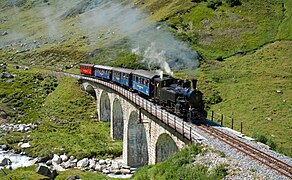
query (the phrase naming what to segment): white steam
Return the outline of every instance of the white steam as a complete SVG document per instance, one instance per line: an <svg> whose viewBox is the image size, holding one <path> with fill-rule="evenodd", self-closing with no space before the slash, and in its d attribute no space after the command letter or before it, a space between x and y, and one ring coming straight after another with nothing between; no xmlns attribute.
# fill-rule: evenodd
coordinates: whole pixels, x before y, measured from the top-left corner
<svg viewBox="0 0 292 180"><path fill-rule="evenodd" d="M116 36L127 37L130 41L132 52L143 56L143 61L141 61L149 66L147 67L159 67L163 70L171 75L172 73L172 69L176 70L179 69L186 69L193 70L197 68L198 64L197 57L197 53L190 48L187 44L177 39L169 32L167 28L163 28L154 24L151 24L147 19L148 15L136 8L134 8L129 5L124 5L119 1L97 1L100 3L88 12L80 15L80 20L83 28L90 38L97 39L103 37L108 38L111 36ZM107 33L102 33L98 34L97 32L103 32L107 30Z"/></svg>
<svg viewBox="0 0 292 180"><path fill-rule="evenodd" d="M132 53L139 55L143 55L143 59L142 62L148 64L148 68L151 69L153 65L154 66L158 66L163 70L170 75L173 75L173 73L168 63L167 64L167 59L165 55L165 51L163 50L162 50L159 52L158 52L154 42L144 51L140 52L140 47L132 49Z"/></svg>

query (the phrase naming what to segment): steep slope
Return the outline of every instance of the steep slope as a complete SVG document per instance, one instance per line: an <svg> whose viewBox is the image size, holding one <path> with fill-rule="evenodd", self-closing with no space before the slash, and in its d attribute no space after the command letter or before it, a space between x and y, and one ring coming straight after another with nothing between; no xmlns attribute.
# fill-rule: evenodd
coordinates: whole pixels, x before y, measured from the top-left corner
<svg viewBox="0 0 292 180"><path fill-rule="evenodd" d="M199 54L201 68L199 68L200 87L205 93L206 99L216 98L224 100L218 104L210 104L212 109L244 121L247 134L251 135L253 131L265 134L277 143L279 150L284 147L286 154L291 154L291 142L289 138L291 134L287 120L291 119L290 104L292 94L289 90L291 79L291 46L292 2L288 0L281 1L267 0L241 0L241 5L230 7L226 0L193 0L172 0L153 0L113 1L90 0L84 1L64 1L50 0L48 4L43 1L22 0L16 1L1 0L0 27L0 52L1 62L35 65L61 70L76 66L81 62L101 63L120 66L146 68L153 68L145 63L145 57L146 53L134 51L142 47L146 49L151 46L153 41L162 37L163 41L157 45L153 54L150 53L155 61L160 61L165 56L153 56L163 51L159 47L174 49L183 44L191 58L192 67L197 67L196 50ZM177 76L188 78L197 73L187 72L181 69L175 72ZM180 58L174 59L169 68L177 68L177 62L181 62ZM179 51L175 51L175 57L181 57L183 50L179 49ZM168 32L163 37L152 32ZM278 89L282 90L284 94L272 94ZM271 122L264 120L267 116L273 118ZM269 103L264 102L265 98ZM186 44L190 44L191 48Z"/></svg>

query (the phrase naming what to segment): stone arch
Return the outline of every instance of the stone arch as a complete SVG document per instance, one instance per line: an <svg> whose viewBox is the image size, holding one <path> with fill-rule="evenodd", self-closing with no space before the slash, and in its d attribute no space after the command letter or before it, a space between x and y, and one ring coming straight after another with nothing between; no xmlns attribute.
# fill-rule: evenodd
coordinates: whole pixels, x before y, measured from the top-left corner
<svg viewBox="0 0 292 180"><path fill-rule="evenodd" d="M100 104L99 102L100 106L99 105L100 109L100 121L109 122L110 122L110 117L111 109L109 96L107 92L106 91L102 91L100 98Z"/></svg>
<svg viewBox="0 0 292 180"><path fill-rule="evenodd" d="M120 100L117 98L116 98L113 103L113 112L112 121L113 129L112 127L113 133L113 139L116 140L123 140L124 124L123 113L123 109Z"/></svg>
<svg viewBox="0 0 292 180"><path fill-rule="evenodd" d="M133 166L142 166L148 164L148 147L146 134L146 130L143 124L139 122L138 112L132 111L130 115L128 123L127 147L127 159L128 165Z"/></svg>
<svg viewBox="0 0 292 180"><path fill-rule="evenodd" d="M156 144L156 163L158 163L166 159L169 155L173 154L173 153L178 151L178 148L174 140L168 134L164 133L158 137Z"/></svg>
<svg viewBox="0 0 292 180"><path fill-rule="evenodd" d="M85 91L91 95L96 99L97 99L96 93L94 87L92 85L88 85L85 87Z"/></svg>

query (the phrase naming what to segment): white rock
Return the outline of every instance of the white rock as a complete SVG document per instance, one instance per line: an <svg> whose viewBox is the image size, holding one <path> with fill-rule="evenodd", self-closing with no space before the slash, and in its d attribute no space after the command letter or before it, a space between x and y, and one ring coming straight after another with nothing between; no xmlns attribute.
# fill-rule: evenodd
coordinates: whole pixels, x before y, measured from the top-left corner
<svg viewBox="0 0 292 180"><path fill-rule="evenodd" d="M53 155L52 164L54 165L58 164L56 165L61 164L62 160L57 154L55 154Z"/></svg>
<svg viewBox="0 0 292 180"><path fill-rule="evenodd" d="M53 170L61 171L65 171L65 169L59 165L58 166L57 164L53 166Z"/></svg>
<svg viewBox="0 0 292 180"><path fill-rule="evenodd" d="M111 166L113 170L114 169L119 169L119 165L118 162L114 161L113 161Z"/></svg>
<svg viewBox="0 0 292 180"><path fill-rule="evenodd" d="M68 157L64 154L59 157L63 160L61 161L64 162L68 160Z"/></svg>
<svg viewBox="0 0 292 180"><path fill-rule="evenodd" d="M112 160L111 159L107 159L105 160L106 164L111 164L112 162Z"/></svg>
<svg viewBox="0 0 292 180"><path fill-rule="evenodd" d="M102 173L106 174L109 174L111 172L107 169L103 169L102 172Z"/></svg>
<svg viewBox="0 0 292 180"><path fill-rule="evenodd" d="M93 159L92 158L89 162L89 167L90 169L94 169L96 165L96 161Z"/></svg>
<svg viewBox="0 0 292 180"><path fill-rule="evenodd" d="M130 174L131 173L130 169L122 169L120 170L122 174Z"/></svg>
<svg viewBox="0 0 292 180"><path fill-rule="evenodd" d="M77 167L82 168L87 167L89 165L89 161L88 158L85 158L77 162Z"/></svg>
<svg viewBox="0 0 292 180"><path fill-rule="evenodd" d="M21 148L30 148L32 146L28 143L23 143L21 146Z"/></svg>
<svg viewBox="0 0 292 180"><path fill-rule="evenodd" d="M101 172L102 170L102 168L100 164L96 164L95 169L97 171Z"/></svg>
<svg viewBox="0 0 292 180"><path fill-rule="evenodd" d="M106 161L104 160L99 160L99 164L102 165L106 164Z"/></svg>
<svg viewBox="0 0 292 180"><path fill-rule="evenodd" d="M70 160L67 161L63 163L62 164L65 169L71 168L72 166L72 164Z"/></svg>

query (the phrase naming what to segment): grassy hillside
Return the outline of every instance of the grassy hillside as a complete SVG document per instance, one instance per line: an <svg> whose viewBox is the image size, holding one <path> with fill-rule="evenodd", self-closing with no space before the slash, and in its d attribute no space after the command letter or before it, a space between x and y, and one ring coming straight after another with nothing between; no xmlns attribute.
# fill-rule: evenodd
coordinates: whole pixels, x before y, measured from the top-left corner
<svg viewBox="0 0 292 180"><path fill-rule="evenodd" d="M198 52L201 65L198 76L196 72L187 73L182 70L175 74L180 77L189 78L191 74L199 77L199 87L203 92L212 110L231 116L238 121L243 121L245 134L251 135L255 132L262 134L276 142L277 150L291 156L291 112L291 80L292 0L281 1L269 0L241 0L241 5L230 7L225 0L197 0L193 1L185 0L132 0L132 6L141 9L147 13L147 25L153 23L166 24L176 38L187 43ZM62 70L76 66L81 62L99 63L134 68L143 68L147 67L139 61L144 57L132 53L130 38L122 34L117 35L120 30L110 23L101 21L110 17L115 11L104 11L106 15L102 16L96 12L89 1L80 4L77 0L68 2L64 1L50 0L49 4L42 1L24 0L14 1L0 0L0 7L0 61L18 64L37 65L43 68ZM105 134L108 130L107 124L94 123L94 105L90 104L89 109L79 107L91 102L90 98L84 94L80 93L76 82L71 79L64 79L56 89L55 78L48 75L40 78L40 74L35 71L30 71L23 74L10 70L18 75L12 84L1 79L0 95L1 99L0 108L5 110L16 121L30 122L42 119L44 123L39 128L31 137L38 137L32 140L33 147L29 153L42 156L48 153L59 152L77 153L81 157L89 155L106 155L108 150L113 155L120 154L120 143L110 141ZM4 140L15 145L16 139L23 138L16 134L12 139L10 135ZM109 140L105 143L98 140L93 146L88 143L99 137ZM109 147L104 150L97 150L92 146ZM101 128L106 130L100 134L95 134L96 130ZM45 139L53 139L47 144L42 144ZM51 144L55 151L44 148ZM81 121L81 115L86 115L86 121ZM79 143L75 143L79 137L85 140ZM84 152L80 147L84 145L88 149ZM93 125L91 129L85 130L88 124ZM19 107L19 111L12 111L13 107ZM70 139L65 143L59 138ZM16 50L24 50L27 52L17 53ZM41 87L42 91L36 91L36 87ZM80 116L75 116L75 111L79 112ZM31 93L33 98L26 98ZM129 19L136 17L130 15Z"/></svg>
<svg viewBox="0 0 292 180"><path fill-rule="evenodd" d="M227 175L224 163L210 170L209 171L207 166L200 164L194 165L193 162L197 154L201 153L201 149L198 145L194 145L194 144L173 155L166 160L154 166L147 166L141 169L134 175L133 179L137 180L158 179L221 179Z"/></svg>
<svg viewBox="0 0 292 180"><path fill-rule="evenodd" d="M202 2L188 11L187 13L177 15L169 19L169 23L174 29L178 36L185 40L190 42L195 49L200 52L205 59L218 59L227 57L239 53L243 53L260 47L265 44L276 40L277 38L279 27L284 17L281 4L279 1L269 0L261 1L263 0L247 1L243 1L241 6L230 7L222 1L222 5L216 8L216 10L208 7L209 2ZM281 29L287 33L288 29L283 28Z"/></svg>
<svg viewBox="0 0 292 180"><path fill-rule="evenodd" d="M2 99L0 108L6 110L12 118L10 122L15 121L19 121L27 123L32 122L36 122L40 124L37 129L31 133L29 138L27 134L17 133L10 133L0 140L1 143L7 144L16 149L20 148L17 145L20 140L24 138L27 141L33 146L25 152L31 156L45 157L50 156L54 153L66 153L69 155L73 155L78 158L95 156L104 157L112 157L121 156L122 146L120 141L111 141L109 131L109 124L96 121L96 106L93 98L80 90L78 82L73 78L62 78L56 87L57 81L52 76L41 73L35 74L35 70L26 71L18 70L13 71L18 76L12 82L8 83L2 78L0 89ZM15 107L19 107L17 111L11 110Z"/></svg>
<svg viewBox="0 0 292 180"><path fill-rule="evenodd" d="M227 59L223 62L209 63L205 64L202 69L205 79L215 85L224 101L211 107L213 110L235 118L237 122L237 130L241 120L244 124L244 133L251 135L255 132L266 135L270 139L276 142L278 150L291 156L292 149L291 138L292 130L291 121L292 117L291 113L292 87L292 69L291 62L292 52L288 49L292 48L292 41L284 41L269 44L252 54L244 56L235 56ZM270 118L273 120L268 120Z"/></svg>

